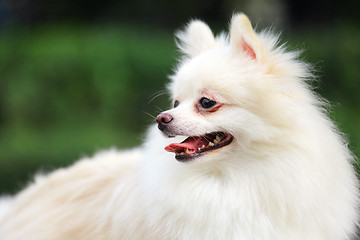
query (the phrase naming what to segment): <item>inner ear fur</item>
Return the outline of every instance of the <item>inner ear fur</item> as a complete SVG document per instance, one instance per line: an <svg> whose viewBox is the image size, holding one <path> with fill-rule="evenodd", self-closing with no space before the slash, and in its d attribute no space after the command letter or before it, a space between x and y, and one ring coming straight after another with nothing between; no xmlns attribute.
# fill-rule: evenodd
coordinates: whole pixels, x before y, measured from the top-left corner
<svg viewBox="0 0 360 240"><path fill-rule="evenodd" d="M263 45L257 34L252 27L251 23L248 17L244 14L240 13L241 14L235 14L232 18L230 26L230 43L233 48L237 51L247 55L255 60L262 61L265 56L264 46Z"/></svg>

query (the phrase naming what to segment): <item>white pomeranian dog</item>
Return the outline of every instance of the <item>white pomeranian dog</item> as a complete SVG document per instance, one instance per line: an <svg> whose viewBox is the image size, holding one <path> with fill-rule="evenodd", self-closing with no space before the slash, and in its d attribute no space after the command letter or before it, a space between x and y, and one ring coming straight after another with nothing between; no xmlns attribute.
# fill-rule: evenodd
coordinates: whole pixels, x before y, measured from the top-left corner
<svg viewBox="0 0 360 240"><path fill-rule="evenodd" d="M72 167L58 170L46 176L37 176L34 183L11 199L3 199L0 223L0 240L43 240L96 239L197 240L228 240L232 239L253 240L343 240L354 238L358 219L358 181L352 165L354 158L342 136L326 114L323 101L312 92L307 82L312 76L309 66L298 59L298 52L286 52L283 47L277 47L278 39L268 32L255 33L246 15L237 14L232 17L229 33L214 37L208 26L199 20L191 21L184 30L177 34L179 48L183 55L169 85L174 107L157 115L157 125L150 128L146 141L141 148L123 152L113 150L101 152L90 158L82 159Z"/></svg>

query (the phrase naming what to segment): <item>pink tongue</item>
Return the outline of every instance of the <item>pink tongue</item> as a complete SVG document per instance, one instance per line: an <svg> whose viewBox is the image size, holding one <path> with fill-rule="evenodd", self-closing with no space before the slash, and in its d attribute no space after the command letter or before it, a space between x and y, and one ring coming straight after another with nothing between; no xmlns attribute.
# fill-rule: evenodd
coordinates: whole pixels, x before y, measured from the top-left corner
<svg viewBox="0 0 360 240"><path fill-rule="evenodd" d="M169 152L180 152L184 150L184 148L188 148L190 150L194 149L193 150L197 149L197 146L201 145L199 144L202 138L200 137L189 137L191 138L187 138L184 142L180 143L173 143L165 147L165 150Z"/></svg>

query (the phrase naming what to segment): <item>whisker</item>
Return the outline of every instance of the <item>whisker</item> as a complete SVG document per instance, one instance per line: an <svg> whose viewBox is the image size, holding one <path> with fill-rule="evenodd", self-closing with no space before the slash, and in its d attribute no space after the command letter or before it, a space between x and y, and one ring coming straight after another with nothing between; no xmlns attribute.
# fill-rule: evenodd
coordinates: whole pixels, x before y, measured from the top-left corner
<svg viewBox="0 0 360 240"><path fill-rule="evenodd" d="M151 114L147 112L144 111L142 112L149 116L153 119L154 122L156 118L156 117Z"/></svg>
<svg viewBox="0 0 360 240"><path fill-rule="evenodd" d="M165 90L161 90L155 93L150 96L150 100L148 101L148 105L149 104L153 101L160 96L164 95L168 92Z"/></svg>
<svg viewBox="0 0 360 240"><path fill-rule="evenodd" d="M157 106L155 106L157 109L158 110L161 112L165 111L164 110Z"/></svg>

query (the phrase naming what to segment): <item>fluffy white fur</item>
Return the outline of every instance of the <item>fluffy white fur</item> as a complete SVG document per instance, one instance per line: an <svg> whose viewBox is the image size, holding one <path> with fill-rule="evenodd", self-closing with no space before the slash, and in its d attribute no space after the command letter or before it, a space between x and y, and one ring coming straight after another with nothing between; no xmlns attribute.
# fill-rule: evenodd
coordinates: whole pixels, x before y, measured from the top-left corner
<svg viewBox="0 0 360 240"><path fill-rule="evenodd" d="M98 153L94 157L81 160L72 167L58 170L46 176L38 176L33 184L18 194L7 207L5 216L0 219L0 240L83 239L184 239L305 240L344 240L353 237L358 219L358 182L352 166L354 158L342 136L326 115L322 102L309 88L306 82L311 76L308 66L297 59L298 54L284 51L283 47L277 47L277 38L266 32L256 33L245 15L237 14L232 17L229 36L223 34L215 38L207 25L199 21L192 21L185 30L177 34L179 47L184 54L169 86L172 97L180 102L179 106L166 112L174 117L172 124L173 131L185 136L201 135L215 131L223 131L233 134L234 140L230 145L208 153L187 163L181 163L175 160L173 153L164 152L164 147L170 143L182 141L185 137L167 138L154 126L150 128L146 141L139 149L123 152L112 150ZM218 111L208 114L199 114L193 107L205 93L210 93L223 105Z"/></svg>

